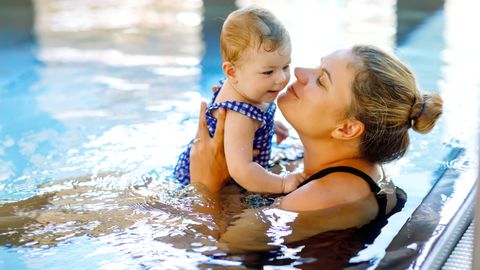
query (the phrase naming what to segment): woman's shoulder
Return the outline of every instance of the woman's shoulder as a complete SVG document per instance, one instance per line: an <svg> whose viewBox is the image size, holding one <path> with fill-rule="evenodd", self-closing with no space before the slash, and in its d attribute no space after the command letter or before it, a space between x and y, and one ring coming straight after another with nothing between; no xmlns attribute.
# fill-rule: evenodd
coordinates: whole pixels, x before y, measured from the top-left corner
<svg viewBox="0 0 480 270"><path fill-rule="evenodd" d="M364 178L369 177L376 181L377 172L376 168L372 168L367 166L348 167L355 171L363 172L365 176L352 173L348 170L344 170L334 171L327 174L318 179L312 181L286 196L282 201L282 207L288 210L305 211L329 208L362 200L366 197L372 195L369 181Z"/></svg>

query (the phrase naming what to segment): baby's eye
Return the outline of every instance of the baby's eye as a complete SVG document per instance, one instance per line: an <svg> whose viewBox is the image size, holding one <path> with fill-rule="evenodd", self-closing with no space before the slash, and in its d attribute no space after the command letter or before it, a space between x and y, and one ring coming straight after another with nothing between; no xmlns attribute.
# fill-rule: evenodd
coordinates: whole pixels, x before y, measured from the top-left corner
<svg viewBox="0 0 480 270"><path fill-rule="evenodd" d="M283 70L287 70L291 67L288 65L287 65L283 67Z"/></svg>
<svg viewBox="0 0 480 270"><path fill-rule="evenodd" d="M265 75L270 75L274 72L270 70L271 71L267 71L261 73Z"/></svg>

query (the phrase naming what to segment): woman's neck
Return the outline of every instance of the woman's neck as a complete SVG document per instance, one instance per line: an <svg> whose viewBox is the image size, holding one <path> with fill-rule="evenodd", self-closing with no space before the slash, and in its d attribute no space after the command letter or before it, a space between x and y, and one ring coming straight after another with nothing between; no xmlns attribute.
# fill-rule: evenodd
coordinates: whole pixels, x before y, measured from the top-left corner
<svg viewBox="0 0 480 270"><path fill-rule="evenodd" d="M304 146L304 172L309 176L325 168L334 166L347 165L355 166L355 164L365 164L365 160L361 158L357 150L358 146L355 142L338 141L331 139L300 138Z"/></svg>

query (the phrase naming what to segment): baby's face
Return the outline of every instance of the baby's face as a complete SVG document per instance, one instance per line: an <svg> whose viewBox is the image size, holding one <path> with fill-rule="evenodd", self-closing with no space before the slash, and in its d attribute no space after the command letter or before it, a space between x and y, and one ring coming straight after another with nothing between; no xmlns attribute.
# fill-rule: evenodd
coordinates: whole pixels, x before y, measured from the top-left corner
<svg viewBox="0 0 480 270"><path fill-rule="evenodd" d="M290 78L291 46L288 44L274 51L268 52L261 48L258 50L254 48L246 51L243 55L240 63L236 67L236 74L238 82L237 88L244 95L256 103L262 103L274 101L282 89L284 89L289 82Z"/></svg>

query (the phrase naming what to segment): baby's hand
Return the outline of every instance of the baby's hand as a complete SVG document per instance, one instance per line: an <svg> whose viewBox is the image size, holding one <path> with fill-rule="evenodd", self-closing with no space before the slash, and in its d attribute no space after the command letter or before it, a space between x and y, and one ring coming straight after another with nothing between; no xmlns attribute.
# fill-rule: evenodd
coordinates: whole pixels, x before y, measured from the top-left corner
<svg viewBox="0 0 480 270"><path fill-rule="evenodd" d="M305 173L301 172L303 173L291 173L283 176L282 181L282 193L289 193L296 189L305 179L306 177Z"/></svg>
<svg viewBox="0 0 480 270"><path fill-rule="evenodd" d="M279 121L275 121L274 124L274 132L276 136L276 141L277 145L279 144L290 135L288 129L283 123Z"/></svg>
<svg viewBox="0 0 480 270"><path fill-rule="evenodd" d="M212 89L213 94L214 93L218 91L221 87L222 86L213 86Z"/></svg>

